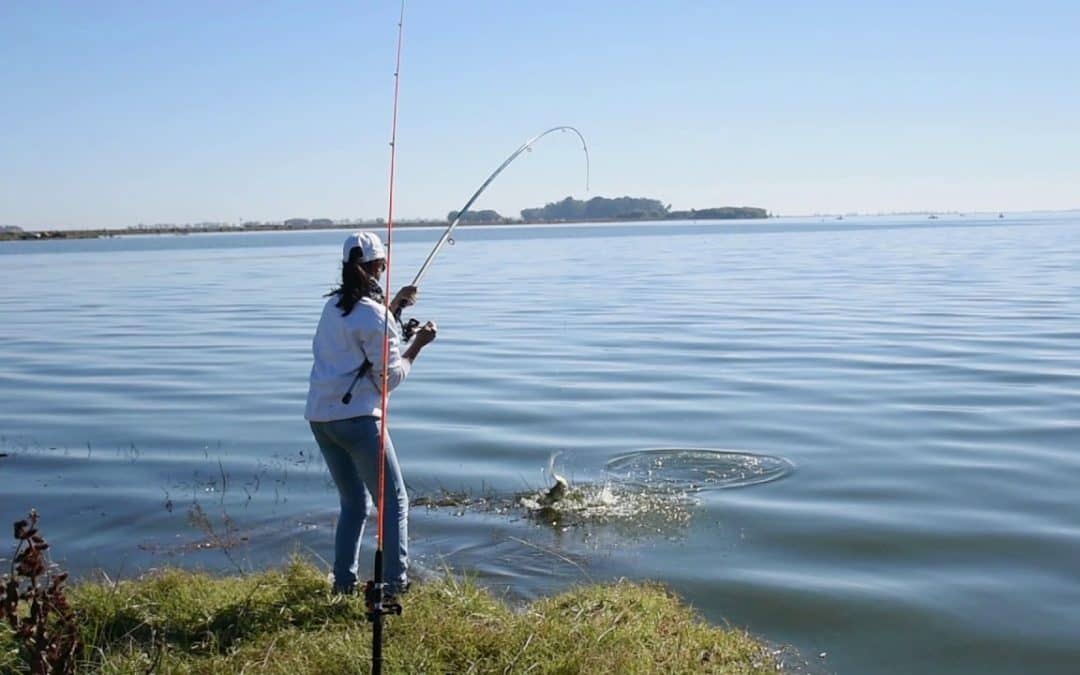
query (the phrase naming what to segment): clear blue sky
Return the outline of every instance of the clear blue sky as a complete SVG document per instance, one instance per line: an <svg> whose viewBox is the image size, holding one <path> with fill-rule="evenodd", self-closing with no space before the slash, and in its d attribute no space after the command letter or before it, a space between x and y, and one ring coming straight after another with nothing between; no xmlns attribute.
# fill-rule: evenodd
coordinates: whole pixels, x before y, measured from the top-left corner
<svg viewBox="0 0 1080 675"><path fill-rule="evenodd" d="M569 135L551 136L505 173L476 206L508 214L566 196L625 195L658 197L678 208L755 204L783 214L848 211L1053 209L1080 207L1080 2L763 2L592 0L413 0L407 6L399 136L398 217L440 217L457 208L501 160L526 138L553 125L572 124L586 133L592 155L592 192L585 194L583 156ZM142 223L385 216L397 2L0 1L0 223L29 227L116 227Z"/></svg>

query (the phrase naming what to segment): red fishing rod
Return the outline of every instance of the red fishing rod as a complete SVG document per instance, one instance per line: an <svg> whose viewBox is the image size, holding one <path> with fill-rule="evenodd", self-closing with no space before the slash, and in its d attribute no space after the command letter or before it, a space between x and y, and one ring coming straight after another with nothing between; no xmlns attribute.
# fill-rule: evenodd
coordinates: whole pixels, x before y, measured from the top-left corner
<svg viewBox="0 0 1080 675"><path fill-rule="evenodd" d="M365 594L368 618L373 624L372 659L371 673L378 675L382 672L383 617L388 614L401 614L401 605L397 603L386 604L384 569L384 523L386 450L388 427L388 393L389 325L391 317L389 292L384 292L384 328L382 358L381 401L381 424L378 456L377 513L376 545L373 580L366 585ZM405 1L402 0L399 18L396 62L394 74L394 86L389 179L389 197L386 239L385 289L390 289L391 285L396 157L396 139Z"/></svg>
<svg viewBox="0 0 1080 675"><path fill-rule="evenodd" d="M390 296L387 291L384 295L384 325L381 386L381 424L378 456L377 515L376 545L373 580L366 583L365 596L368 619L373 623L372 675L380 675L382 670L383 617L388 614L401 614L402 608L398 602L386 603L384 572L384 524L386 449L388 437L388 415L389 327L391 319L397 321L399 317L391 317ZM475 192L453 220L420 268L412 285L417 286L439 251L448 240L454 229L480 196L502 171L540 139L556 131L572 132L581 140L586 160L586 190L588 189L589 157L584 137L575 127L559 126L547 130L528 140L505 159ZM386 239L385 289L391 289L396 157L396 141L405 1L402 0L398 25L397 57L395 67L389 179L389 198ZM419 322L412 319L403 327L402 339L407 342Z"/></svg>

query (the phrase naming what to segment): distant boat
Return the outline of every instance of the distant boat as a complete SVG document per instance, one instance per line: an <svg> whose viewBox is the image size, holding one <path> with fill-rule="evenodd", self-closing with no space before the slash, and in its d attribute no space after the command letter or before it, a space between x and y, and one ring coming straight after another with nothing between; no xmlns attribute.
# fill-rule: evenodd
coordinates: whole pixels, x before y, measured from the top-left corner
<svg viewBox="0 0 1080 675"><path fill-rule="evenodd" d="M834 219L838 220L842 220L844 219L843 215L839 215Z"/></svg>
<svg viewBox="0 0 1080 675"><path fill-rule="evenodd" d="M999 219L1003 219L1004 218L1004 214L1003 213L999 213Z"/></svg>
<svg viewBox="0 0 1080 675"><path fill-rule="evenodd" d="M929 217L929 219L939 219L937 218L939 217L934 214L930 214Z"/></svg>

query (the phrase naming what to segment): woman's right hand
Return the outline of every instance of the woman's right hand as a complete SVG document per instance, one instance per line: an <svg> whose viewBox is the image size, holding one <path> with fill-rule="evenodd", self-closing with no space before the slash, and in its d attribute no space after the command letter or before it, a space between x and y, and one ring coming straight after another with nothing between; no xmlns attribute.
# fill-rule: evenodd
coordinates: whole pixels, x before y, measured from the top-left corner
<svg viewBox="0 0 1080 675"><path fill-rule="evenodd" d="M405 308L416 304L418 290L416 286L403 286L397 293L390 304L391 311L396 315L400 315L400 312Z"/></svg>
<svg viewBox="0 0 1080 675"><path fill-rule="evenodd" d="M421 347L426 345L435 340L437 333L437 325L432 321L428 321L419 328L418 329L413 339L416 344Z"/></svg>

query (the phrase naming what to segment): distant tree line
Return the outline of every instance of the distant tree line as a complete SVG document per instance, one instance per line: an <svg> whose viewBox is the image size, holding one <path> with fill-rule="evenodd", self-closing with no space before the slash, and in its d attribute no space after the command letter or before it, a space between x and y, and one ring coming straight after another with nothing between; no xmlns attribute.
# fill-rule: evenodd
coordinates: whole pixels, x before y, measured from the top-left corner
<svg viewBox="0 0 1080 675"><path fill-rule="evenodd" d="M575 222L599 220L703 220L768 218L769 214L765 209L754 207L734 207L730 206L676 211L671 210L670 205L656 199L624 196L616 198L595 197L583 202L568 196L561 201L549 203L542 207L520 210L521 221L506 217L493 210L470 211L465 213L460 222L467 224L500 224L518 222ZM452 222L458 215L459 211L450 211L447 215L447 221Z"/></svg>
<svg viewBox="0 0 1080 675"><path fill-rule="evenodd" d="M567 197L561 201L548 203L544 207L525 209L520 212L523 221L562 221L636 219L664 219L671 208L657 199L623 197L613 198L597 197L584 201Z"/></svg>
<svg viewBox="0 0 1080 675"><path fill-rule="evenodd" d="M609 220L674 220L749 219L770 217L765 209L754 207L722 207L681 211L672 211L670 205L655 199L623 196L616 198L595 197L586 201L578 200L568 197L558 202L547 203L544 207L525 209L520 212L523 221L531 222Z"/></svg>
<svg viewBox="0 0 1080 675"><path fill-rule="evenodd" d="M616 198L596 197L583 201L567 197L561 201L548 203L544 207L525 209L520 212L521 220L506 217L491 209L466 212L461 221L467 224L507 224L523 222L541 222L641 220L701 220L769 218L769 213L764 209L753 207L722 207L672 212L670 205L655 199L623 196ZM199 232L217 232L346 228L385 225L384 218L334 220L327 218L290 218L283 221L264 222L249 220L240 223L206 222L190 224L159 223L138 225L120 229L49 230L25 232L17 226L0 224L0 240L66 238L89 238L122 234L185 234ZM416 219L407 221L397 221L395 225L405 227L437 224L437 220ZM458 214L457 210L447 213L448 221L453 221Z"/></svg>
<svg viewBox="0 0 1080 675"><path fill-rule="evenodd" d="M313 229L332 228L335 224L333 220L326 218L307 219L305 218L293 218L283 221L284 229Z"/></svg>
<svg viewBox="0 0 1080 675"><path fill-rule="evenodd" d="M767 210L756 207L719 207L696 210L682 211L672 211L667 214L667 220L706 220L729 219L753 219L770 217Z"/></svg>
<svg viewBox="0 0 1080 675"><path fill-rule="evenodd" d="M501 224L511 222L510 219L504 217L496 211L488 209L489 210L471 211L467 211L461 219L461 223L480 224ZM447 219L448 223L454 221L457 217L459 213L457 210L448 212Z"/></svg>

